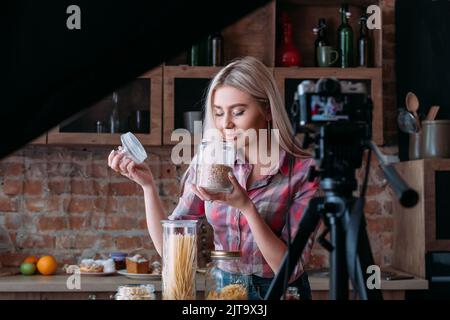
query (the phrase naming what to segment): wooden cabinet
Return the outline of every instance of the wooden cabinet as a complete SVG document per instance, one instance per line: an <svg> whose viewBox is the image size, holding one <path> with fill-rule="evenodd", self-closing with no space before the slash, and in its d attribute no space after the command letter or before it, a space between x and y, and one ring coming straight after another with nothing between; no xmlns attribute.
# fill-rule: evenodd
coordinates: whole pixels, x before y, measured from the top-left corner
<svg viewBox="0 0 450 320"><path fill-rule="evenodd" d="M287 109L290 108L294 88L303 80L316 80L322 77L335 77L339 79L361 81L365 83L374 105L373 116L373 139L378 144L383 144L382 66L381 30L373 30L369 32L371 47L371 64L369 68L314 68L314 42L316 37L312 29L317 26L319 18L325 18L328 24L328 38L330 45L337 47L337 29L340 22L340 0L274 0L246 16L223 30L225 61L248 55L258 58L267 66L272 69ZM160 145L174 145L177 141L171 141L172 130L184 127L183 116L186 111L201 111L209 81L220 69L220 67L208 67L188 66L188 49L158 68L149 72L140 78L149 80L148 88L149 96L145 106L151 113L150 133L138 134L138 138L147 146ZM48 133L47 144L116 145L120 144L120 134L96 133L95 124L97 120L108 122L107 116L111 110L111 106L107 107L107 100L102 100L85 113L74 120L83 130L75 131L66 125L61 125ZM276 64L277 47L280 37L279 16L281 12L286 12L293 23L293 40L302 55L302 67L280 68ZM355 42L354 47L356 57L356 42L359 32L358 20L370 4L379 4L378 0L350 0L349 5L352 16L350 22L353 28ZM136 105L128 105L128 110L135 110ZM132 99L136 95L133 91L128 97Z"/></svg>
<svg viewBox="0 0 450 320"><path fill-rule="evenodd" d="M112 96L110 95L104 98L86 111L59 125L48 133L48 144L81 145L120 145L120 134L129 131L137 132L132 128L136 126L137 111L139 111L142 130L136 133L137 138L146 146L161 145L162 125L161 126L162 108L162 67L157 67L124 86L117 89L119 109L119 116L121 133L108 133L109 127L109 118L112 108ZM97 133L96 121L100 121L104 129L103 133Z"/></svg>
<svg viewBox="0 0 450 320"><path fill-rule="evenodd" d="M183 116L184 112L193 111L202 111L207 88L210 81L220 69L220 67L199 67L177 66L164 66L164 96L163 103L164 107L163 116L163 142L165 145L176 144L178 141L171 141L171 135L174 130L179 128L183 128Z"/></svg>
<svg viewBox="0 0 450 320"><path fill-rule="evenodd" d="M450 159L424 159L420 160L402 162L395 164L395 168L408 185L417 191L420 197L417 205L412 208L402 208L398 201L394 201L393 217L394 221L393 257L392 266L399 270L424 278L426 274L426 253L434 251L450 251L450 217L449 213L450 201L448 194L448 187L450 183Z"/></svg>

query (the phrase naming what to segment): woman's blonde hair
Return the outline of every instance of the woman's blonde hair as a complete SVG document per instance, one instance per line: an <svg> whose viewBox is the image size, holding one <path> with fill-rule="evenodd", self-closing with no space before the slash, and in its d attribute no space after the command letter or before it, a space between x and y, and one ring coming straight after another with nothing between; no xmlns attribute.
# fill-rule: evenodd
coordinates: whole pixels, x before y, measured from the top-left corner
<svg viewBox="0 0 450 320"><path fill-rule="evenodd" d="M293 130L287 113L273 75L263 63L254 57L248 56L241 58L235 59L219 71L210 83L206 97L206 102L204 106L203 132L209 129L215 128L212 109L212 101L215 91L220 87L225 86L229 86L247 93L253 97L267 112L270 107L271 121L271 129L279 129L279 146L285 151L295 157L304 158L309 158L311 155L300 147L299 139L293 139ZM193 160L181 180L181 194L191 165L195 162Z"/></svg>

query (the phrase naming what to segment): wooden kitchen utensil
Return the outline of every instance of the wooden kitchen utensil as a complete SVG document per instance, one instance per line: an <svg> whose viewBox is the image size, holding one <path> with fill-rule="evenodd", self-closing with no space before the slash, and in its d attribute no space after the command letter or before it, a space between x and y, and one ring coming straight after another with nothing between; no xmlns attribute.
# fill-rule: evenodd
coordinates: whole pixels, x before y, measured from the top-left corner
<svg viewBox="0 0 450 320"><path fill-rule="evenodd" d="M432 106L429 110L428 112L425 120L430 121L436 120L435 119L437 114L440 108L440 106Z"/></svg>
<svg viewBox="0 0 450 320"><path fill-rule="evenodd" d="M414 116L416 120L417 125L419 129L419 132L421 129L421 125L419 117L417 113L417 111L419 107L419 101L416 95L412 92L408 92L406 96L406 104L408 111L410 111Z"/></svg>

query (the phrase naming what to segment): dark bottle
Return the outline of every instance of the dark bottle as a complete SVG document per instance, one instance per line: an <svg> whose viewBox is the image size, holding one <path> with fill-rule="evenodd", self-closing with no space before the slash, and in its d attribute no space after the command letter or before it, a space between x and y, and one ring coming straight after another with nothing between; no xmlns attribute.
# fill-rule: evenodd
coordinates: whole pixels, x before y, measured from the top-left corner
<svg viewBox="0 0 450 320"><path fill-rule="evenodd" d="M203 39L202 39L191 46L191 51L190 49L188 60L188 64L191 66L206 66L210 65L210 60L208 54L208 39L207 37Z"/></svg>
<svg viewBox="0 0 450 320"><path fill-rule="evenodd" d="M317 67L319 66L318 61L317 55L318 47L323 46L327 46L328 42L326 34L326 27L327 29L326 21L324 18L320 18L317 27L313 29L314 34L318 35L315 41L315 47L314 56L315 66Z"/></svg>
<svg viewBox="0 0 450 320"><path fill-rule="evenodd" d="M113 92L112 99L113 106L112 107L112 111L110 115L110 133L119 133L120 131L119 109L118 100L118 96L117 92Z"/></svg>
<svg viewBox="0 0 450 320"><path fill-rule="evenodd" d="M358 66L361 67L369 67L370 51L370 45L368 32L367 25L367 18L366 16L362 16L359 21L360 25L360 33L358 41L358 46L357 50L358 54Z"/></svg>
<svg viewBox="0 0 450 320"><path fill-rule="evenodd" d="M281 42L277 50L277 66L284 67L301 66L301 58L299 50L295 46L293 42L292 35L292 24L287 14L286 13L282 13L281 21L282 25L282 37Z"/></svg>
<svg viewBox="0 0 450 320"><path fill-rule="evenodd" d="M192 66L199 66L200 64L200 47L198 43L196 43L191 46L191 49L189 53L189 65Z"/></svg>
<svg viewBox="0 0 450 320"><path fill-rule="evenodd" d="M210 58L208 52L208 37L204 37L199 43L199 65L202 66L210 66L211 64Z"/></svg>
<svg viewBox="0 0 450 320"><path fill-rule="evenodd" d="M209 36L208 41L208 55L210 64L208 65L217 66L223 66L224 62L224 41L221 32L214 32Z"/></svg>
<svg viewBox="0 0 450 320"><path fill-rule="evenodd" d="M338 48L340 56L339 59L339 63L341 68L347 68L353 66L353 31L351 27L348 22L348 19L351 15L348 9L348 5L349 4L345 3L341 5L340 14L341 12L341 23L338 29Z"/></svg>

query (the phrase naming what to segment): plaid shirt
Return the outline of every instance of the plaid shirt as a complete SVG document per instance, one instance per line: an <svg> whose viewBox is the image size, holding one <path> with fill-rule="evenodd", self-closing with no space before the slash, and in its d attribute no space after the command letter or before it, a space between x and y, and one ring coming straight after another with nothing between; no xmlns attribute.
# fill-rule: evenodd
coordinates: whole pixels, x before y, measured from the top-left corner
<svg viewBox="0 0 450 320"><path fill-rule="evenodd" d="M252 169L252 164L236 161L233 172L240 184L248 193L257 210L274 233L286 243L288 237L286 223L286 210L289 210L291 225L291 241L296 234L300 218L309 201L315 194L318 188L318 181L308 182L307 177L308 168L314 163L312 158L304 159L296 158L291 179L293 201L290 209L288 206L288 182L289 160L284 150L280 149L280 161L277 170L252 184L248 191L246 187L248 178ZM182 195L177 206L168 219L197 219L205 215L214 230L214 242L216 250L237 251L241 252L244 269L251 274L266 278L274 278L274 273L258 248L246 219L239 209L215 202L203 201L195 195L190 186L195 180L195 166L191 166ZM297 279L303 273L303 266L308 260L315 235L311 236L300 260L294 271L291 280Z"/></svg>

